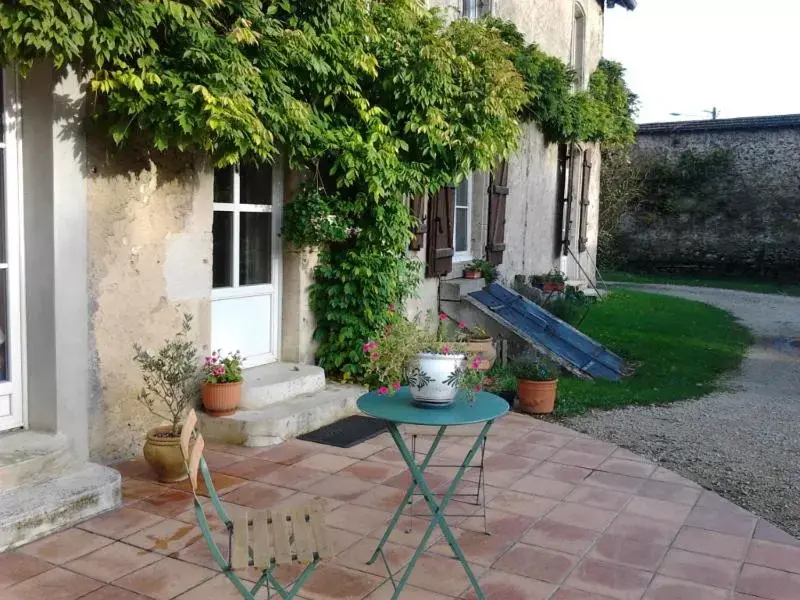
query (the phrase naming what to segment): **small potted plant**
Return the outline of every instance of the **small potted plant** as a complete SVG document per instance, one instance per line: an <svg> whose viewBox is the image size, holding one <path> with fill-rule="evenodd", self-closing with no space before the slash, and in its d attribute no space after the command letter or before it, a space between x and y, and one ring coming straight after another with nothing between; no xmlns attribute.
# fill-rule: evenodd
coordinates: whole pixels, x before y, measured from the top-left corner
<svg viewBox="0 0 800 600"><path fill-rule="evenodd" d="M463 272L464 278L471 279L476 279L483 278L487 283L491 283L497 279L497 271L496 267L487 261L482 259L475 259L469 263Z"/></svg>
<svg viewBox="0 0 800 600"><path fill-rule="evenodd" d="M202 387L202 401L205 411L212 416L225 416L233 414L237 411L241 399L242 375L242 358L239 351L223 356L222 350L212 352L211 356L206 357L203 367L204 380Z"/></svg>
<svg viewBox="0 0 800 600"><path fill-rule="evenodd" d="M485 388L486 390L499 396L506 400L511 408L513 408L518 386L518 382L509 365L503 365L495 364L486 375Z"/></svg>
<svg viewBox="0 0 800 600"><path fill-rule="evenodd" d="M497 354L492 337L482 327L466 327L464 323L459 323L459 328L463 329L466 335L466 353L480 357L480 365L479 370L487 371L493 367Z"/></svg>
<svg viewBox="0 0 800 600"><path fill-rule="evenodd" d="M139 344L134 345L134 360L140 367L144 382L137 399L153 414L170 424L152 428L147 434L143 452L146 461L154 471L161 482L170 483L183 480L187 477L180 445L181 421L186 410L197 398L199 385L198 358L195 344L188 338L191 331L191 315L185 313L181 330L171 340L167 340L161 348L154 352L145 349Z"/></svg>
<svg viewBox="0 0 800 600"><path fill-rule="evenodd" d="M538 356L526 356L511 362L511 372L518 380L517 395L520 409L524 412L531 414L548 414L553 412L555 406L558 377L558 367L550 361Z"/></svg>
<svg viewBox="0 0 800 600"><path fill-rule="evenodd" d="M554 269L547 273L542 275L532 275L530 279L531 285L545 292L564 292L566 285L566 277L563 272Z"/></svg>

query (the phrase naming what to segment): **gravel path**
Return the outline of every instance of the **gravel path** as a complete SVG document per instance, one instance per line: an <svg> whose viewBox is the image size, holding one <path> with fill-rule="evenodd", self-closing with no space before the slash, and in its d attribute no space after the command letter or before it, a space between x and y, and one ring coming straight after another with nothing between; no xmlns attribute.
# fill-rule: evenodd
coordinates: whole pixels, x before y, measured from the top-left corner
<svg viewBox="0 0 800 600"><path fill-rule="evenodd" d="M800 298L728 290L674 286L624 284L628 288L656 292L704 302L729 311L751 330L756 340L746 357L739 372L723 378L721 391L698 400L651 407L632 407L608 411L596 411L566 420L566 424L580 431L617 444L649 457L779 525L796 536L800 536Z"/></svg>

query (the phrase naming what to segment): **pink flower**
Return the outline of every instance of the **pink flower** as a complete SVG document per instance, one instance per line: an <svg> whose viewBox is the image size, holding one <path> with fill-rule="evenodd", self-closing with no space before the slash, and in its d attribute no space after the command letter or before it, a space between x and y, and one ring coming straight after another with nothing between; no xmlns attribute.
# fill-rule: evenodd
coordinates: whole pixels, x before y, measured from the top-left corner
<svg viewBox="0 0 800 600"><path fill-rule="evenodd" d="M386 386L381 386L377 391L379 395L384 395L388 394L389 390Z"/></svg>
<svg viewBox="0 0 800 600"><path fill-rule="evenodd" d="M394 305L393 303L389 305L389 311L391 312L395 312L396 309L395 304Z"/></svg>
<svg viewBox="0 0 800 600"><path fill-rule="evenodd" d="M370 358L374 361L374 360L378 360L380 356L379 353L373 353Z"/></svg>
<svg viewBox="0 0 800 600"><path fill-rule="evenodd" d="M374 341L369 341L362 346L362 351L366 353L371 351L376 348L377 348L377 343L373 342Z"/></svg>
<svg viewBox="0 0 800 600"><path fill-rule="evenodd" d="M461 329L465 329L466 327L466 325L463 321L458 323L458 328Z"/></svg>
<svg viewBox="0 0 800 600"><path fill-rule="evenodd" d="M472 369L477 370L481 365L481 360L480 358L476 356L473 360L471 364Z"/></svg>
<svg viewBox="0 0 800 600"><path fill-rule="evenodd" d="M217 363L217 359L216 356L212 356L210 360L211 363L213 364Z"/></svg>
<svg viewBox="0 0 800 600"><path fill-rule="evenodd" d="M482 390L482 386L481 385L477 385L475 388L475 392L476 391L480 392Z"/></svg>
<svg viewBox="0 0 800 600"><path fill-rule="evenodd" d="M450 348L448 345L444 345L441 349L442 353L447 354L451 353L450 352Z"/></svg>
<svg viewBox="0 0 800 600"><path fill-rule="evenodd" d="M485 386L491 385L494 383L493 379L489 377L485 377L483 380L483 385L487 385Z"/></svg>
<svg viewBox="0 0 800 600"><path fill-rule="evenodd" d="M440 321L444 321L448 319L447 315L443 313L439 313L438 317Z"/></svg>
<svg viewBox="0 0 800 600"><path fill-rule="evenodd" d="M398 391L401 387L401 385L399 381L396 381L392 383L392 386L395 391Z"/></svg>

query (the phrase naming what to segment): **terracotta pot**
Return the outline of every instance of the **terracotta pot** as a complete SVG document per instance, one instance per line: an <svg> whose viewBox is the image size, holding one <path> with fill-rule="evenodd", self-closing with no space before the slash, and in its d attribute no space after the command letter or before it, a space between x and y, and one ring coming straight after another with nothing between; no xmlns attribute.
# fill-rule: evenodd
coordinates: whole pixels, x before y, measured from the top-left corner
<svg viewBox="0 0 800 600"><path fill-rule="evenodd" d="M477 355L481 360L479 370L485 371L491 369L494 364L497 354L492 337L486 337L488 338L477 340L471 340L467 342L466 347L467 353Z"/></svg>
<svg viewBox="0 0 800 600"><path fill-rule="evenodd" d="M481 277L481 271L479 270L475 270L465 269L463 272L463 277L467 279L480 279Z"/></svg>
<svg viewBox="0 0 800 600"><path fill-rule="evenodd" d="M543 283L543 291L548 292L563 292L565 289L565 283Z"/></svg>
<svg viewBox="0 0 800 600"><path fill-rule="evenodd" d="M540 381L520 380L518 383L518 405L521 410L529 414L548 414L553 412L556 398L557 380L547 381Z"/></svg>
<svg viewBox="0 0 800 600"><path fill-rule="evenodd" d="M202 390L202 401L205 411L212 416L225 416L233 414L237 411L240 402L242 382L223 383L203 383Z"/></svg>
<svg viewBox="0 0 800 600"><path fill-rule="evenodd" d="M162 435L171 431L171 426L161 426L150 430L147 435L143 450L143 454L146 461L156 474L159 482L170 483L186 480L188 476L186 470L180 446L180 437Z"/></svg>

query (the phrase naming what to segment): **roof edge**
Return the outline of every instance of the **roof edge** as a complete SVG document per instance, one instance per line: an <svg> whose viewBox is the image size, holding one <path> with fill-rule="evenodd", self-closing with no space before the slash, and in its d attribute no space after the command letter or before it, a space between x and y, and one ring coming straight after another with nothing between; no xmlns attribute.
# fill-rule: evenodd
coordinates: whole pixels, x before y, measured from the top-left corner
<svg viewBox="0 0 800 600"><path fill-rule="evenodd" d="M722 119L710 119L686 121L661 122L642 124L638 126L638 134L649 134L676 133L702 131L736 130L749 129L800 128L800 114L781 115Z"/></svg>

